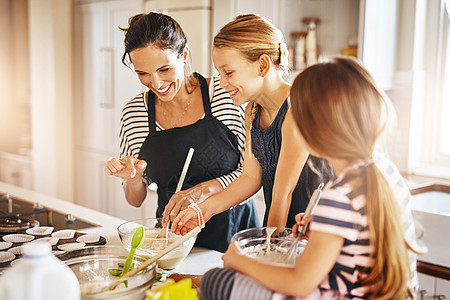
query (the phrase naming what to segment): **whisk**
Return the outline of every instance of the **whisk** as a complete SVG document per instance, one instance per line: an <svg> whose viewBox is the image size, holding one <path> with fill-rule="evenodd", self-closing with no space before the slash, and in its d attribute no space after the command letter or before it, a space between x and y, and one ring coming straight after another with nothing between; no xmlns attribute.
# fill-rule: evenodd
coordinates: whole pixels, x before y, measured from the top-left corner
<svg viewBox="0 0 450 300"><path fill-rule="evenodd" d="M294 260L296 253L298 243L301 237L305 235L307 230L308 224L306 224L298 227L298 234L296 238L293 242L286 254L281 257L281 262L285 262L286 263L294 261ZM304 214L303 218L305 218L311 214L312 214L314 209L317 205L321 196L323 187L324 187L324 183L320 183L317 189L315 190L314 190Z"/></svg>

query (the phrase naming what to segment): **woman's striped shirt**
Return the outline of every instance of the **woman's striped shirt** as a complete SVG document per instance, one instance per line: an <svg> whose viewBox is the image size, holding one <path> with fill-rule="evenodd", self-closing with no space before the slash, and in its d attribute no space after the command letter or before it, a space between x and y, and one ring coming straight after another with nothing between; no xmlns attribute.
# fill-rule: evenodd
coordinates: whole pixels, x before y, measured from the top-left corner
<svg viewBox="0 0 450 300"><path fill-rule="evenodd" d="M242 174L243 162L243 156L245 144L245 106L235 106L228 93L219 86L219 77L212 77L209 86L209 95L211 103L211 112L214 117L226 126L236 135L238 143L238 149L240 153L240 161L235 171L217 178L224 188L230 184L234 180ZM148 117L148 107L146 101L145 93L141 93L127 103L122 111L120 123L120 147L121 151L120 158L127 156L138 157L142 145L149 134ZM156 122L156 130L161 131L165 129Z"/></svg>

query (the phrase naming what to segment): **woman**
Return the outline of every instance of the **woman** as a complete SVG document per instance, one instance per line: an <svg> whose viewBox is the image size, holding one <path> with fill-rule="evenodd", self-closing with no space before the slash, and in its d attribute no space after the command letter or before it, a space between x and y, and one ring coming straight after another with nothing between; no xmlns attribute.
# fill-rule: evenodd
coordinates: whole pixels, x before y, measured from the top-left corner
<svg viewBox="0 0 450 300"><path fill-rule="evenodd" d="M388 123L392 109L389 100L376 86L372 77L355 59L339 58L331 62L314 65L306 69L295 79L291 91L292 112L300 130L303 143L314 154L325 159L332 165L337 178L325 186L311 222L308 243L293 267L265 264L242 255L236 244L232 243L223 257L225 269L213 269L204 275L201 285L202 299L246 299L247 295L257 295L259 300L270 299L404 299L412 297L417 286L415 254L409 250L416 236L409 202L410 196L408 188L396 167L384 157L374 152L376 145ZM298 225L307 225L300 213L293 231L297 233Z"/></svg>
<svg viewBox="0 0 450 300"><path fill-rule="evenodd" d="M125 30L125 50L123 56L123 63L128 59L142 84L150 89L128 102L123 110L121 121L121 158L108 161L105 170L107 174L122 178L126 199L131 205L139 207L145 199L148 184L153 181L157 184L158 202L157 217L162 217L166 205L170 206L169 212L175 213L192 203L199 202L222 190L241 174L242 168L242 155L245 136L242 107L235 107L226 91L219 88L218 77L207 80L197 73L191 74L189 68L189 51L186 38L179 24L169 16L153 12L137 15L129 19L129 28ZM220 251L225 251L232 235L239 230L259 225L253 201L250 200L216 216L202 231L197 238L196 245ZM175 194L176 188L189 148L194 148L195 152L191 162L181 191Z"/></svg>
<svg viewBox="0 0 450 300"><path fill-rule="evenodd" d="M328 180L323 161L310 157L308 152L299 141L299 134L292 117L288 110L288 101L290 86L283 78L283 74L287 67L287 50L281 32L267 20L255 14L240 15L234 20L224 26L215 37L212 54L214 64L220 75L222 87L227 90L236 105L241 105L250 102L246 110L246 119L247 139L244 157L244 169L242 175L221 192L198 204L198 208L185 210L181 212L172 225L172 231L183 234L198 225L198 220L208 220L215 215L243 201L258 191L262 185L266 208L263 222L264 226L291 227L295 224L295 214L304 211L312 193L320 183Z"/></svg>

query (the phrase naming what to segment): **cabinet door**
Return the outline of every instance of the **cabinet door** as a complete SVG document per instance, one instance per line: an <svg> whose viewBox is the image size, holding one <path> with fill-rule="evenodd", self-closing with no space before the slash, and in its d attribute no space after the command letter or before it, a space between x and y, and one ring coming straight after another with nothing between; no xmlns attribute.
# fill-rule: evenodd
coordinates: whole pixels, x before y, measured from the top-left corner
<svg viewBox="0 0 450 300"><path fill-rule="evenodd" d="M105 32L107 16L105 12L105 3L93 3L75 6L75 81L75 113L76 145L97 149L102 149L105 144L105 137L103 134L103 125L106 121L106 109L102 104L105 100L104 81L105 83L104 60L106 47L109 43Z"/></svg>
<svg viewBox="0 0 450 300"><path fill-rule="evenodd" d="M112 1L109 6L108 13L108 31L110 52L103 57L106 61L105 68L106 76L111 76L111 78L105 80L106 84L105 92L111 94L111 98L102 104L110 109L108 116L108 122L104 124L105 133L109 137L105 142L108 151L115 152L119 152L119 140L120 118L123 107L130 100L143 91L148 90L140 82L135 72L123 64L121 60L124 50L124 32L119 28L127 28L129 18L134 15L142 12L143 5L141 0L128 0L124 1ZM111 69L107 66L111 66Z"/></svg>
<svg viewBox="0 0 450 300"><path fill-rule="evenodd" d="M78 166L84 172L78 172L76 177L77 187L76 193L77 204L117 217L125 220L129 220L147 217L155 217L157 196L155 192L150 190L144 203L139 209L127 204L121 182L123 181L116 177L106 175L104 169L106 162L112 155L108 153L102 153L91 151L78 150L75 155Z"/></svg>
<svg viewBox="0 0 450 300"><path fill-rule="evenodd" d="M424 300L433 299L434 292L435 286L435 277L434 277L420 273L418 273L419 287L418 300Z"/></svg>
<svg viewBox="0 0 450 300"><path fill-rule="evenodd" d="M8 183L25 188L32 189L32 172L31 157L7 153L0 153L0 181Z"/></svg>
<svg viewBox="0 0 450 300"><path fill-rule="evenodd" d="M122 64L121 59L123 51L123 33L118 27L127 27L129 17L141 11L141 1L135 1L113 1L84 4L75 6L75 41L76 53L75 73L76 133L76 145L96 150L119 152L119 123L121 111L125 103L143 90L143 88L134 72Z"/></svg>
<svg viewBox="0 0 450 300"><path fill-rule="evenodd" d="M210 76L211 72L211 46L212 42L211 29L211 0L192 0L188 1L178 0L145 0L145 9L147 12L156 11L170 15L173 18L180 24L186 36L190 48L192 67L193 71L199 72L204 76Z"/></svg>
<svg viewBox="0 0 450 300"><path fill-rule="evenodd" d="M119 27L127 28L129 17L141 12L143 1L137 0L130 1L105 1L75 5L75 80L76 180L76 203L122 218L130 218L136 214L140 217L141 210L132 207L126 203L120 180L105 174L104 169L106 161L119 155L119 128L121 111L126 102L144 90L135 73L121 63L121 59L124 48L123 42L124 36Z"/></svg>
<svg viewBox="0 0 450 300"><path fill-rule="evenodd" d="M450 299L450 281L438 278L436 278L436 282L435 297L434 299Z"/></svg>

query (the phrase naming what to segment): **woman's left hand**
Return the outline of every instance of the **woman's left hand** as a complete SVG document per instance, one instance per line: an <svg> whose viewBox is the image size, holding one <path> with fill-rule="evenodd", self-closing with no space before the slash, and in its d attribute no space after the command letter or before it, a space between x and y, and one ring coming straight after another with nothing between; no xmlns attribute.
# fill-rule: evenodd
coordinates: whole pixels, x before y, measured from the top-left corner
<svg viewBox="0 0 450 300"><path fill-rule="evenodd" d="M176 193L170 198L169 203L165 207L163 214L163 226L167 225L171 221L173 222L180 212L188 207L191 203L195 203L199 204L209 197L223 190L223 187L217 179L213 179L208 181L200 183L193 187L185 190L180 191Z"/></svg>
<svg viewBox="0 0 450 300"><path fill-rule="evenodd" d="M234 241L230 243L228 248L227 250L222 257L223 263L225 268L231 269L235 269L234 264L235 259L239 256L242 255L242 251L238 248L237 243Z"/></svg>

